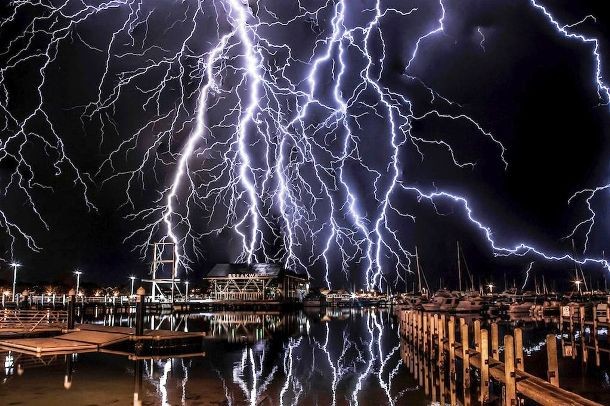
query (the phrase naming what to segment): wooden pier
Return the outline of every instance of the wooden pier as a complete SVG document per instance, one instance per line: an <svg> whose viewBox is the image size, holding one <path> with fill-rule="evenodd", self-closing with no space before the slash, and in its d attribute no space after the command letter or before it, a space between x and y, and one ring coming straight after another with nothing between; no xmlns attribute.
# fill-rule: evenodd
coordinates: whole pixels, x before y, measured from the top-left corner
<svg viewBox="0 0 610 406"><path fill-rule="evenodd" d="M125 327L114 327L95 325L78 325L75 330L53 337L46 337L11 339L0 340L0 347L6 350L12 350L32 355L77 353L98 351L106 347L128 341L156 343L158 345L197 340L201 340L205 337L205 333L171 331L167 330L145 330L142 335L136 335L134 329Z"/></svg>
<svg viewBox="0 0 610 406"><path fill-rule="evenodd" d="M599 405L594 402L559 387L556 335L552 334L547 335L546 342L548 361L548 381L525 372L523 352L522 333L517 327L512 335L505 335L502 344L499 339L497 323L490 324L490 331L482 328L479 320L474 321L471 326L463 319L411 310L401 310L400 315L400 333L403 338L401 352L402 359L433 402L448 403L454 405L458 403L458 389L461 389L464 405L489 403L494 399L490 386L492 381L502 386L502 404L509 406L520 404L518 398L528 398L541 405ZM478 370L478 386L472 382L471 377L474 369ZM505 356L500 360L500 348ZM461 388L457 387L461 376ZM470 342L474 342L474 348L470 347ZM461 368L457 368L460 359Z"/></svg>

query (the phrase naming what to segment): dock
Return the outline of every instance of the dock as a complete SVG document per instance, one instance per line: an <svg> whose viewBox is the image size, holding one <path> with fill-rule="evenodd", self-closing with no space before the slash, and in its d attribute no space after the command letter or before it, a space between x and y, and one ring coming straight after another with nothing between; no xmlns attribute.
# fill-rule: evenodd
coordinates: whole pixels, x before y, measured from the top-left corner
<svg viewBox="0 0 610 406"><path fill-rule="evenodd" d="M52 337L45 337L10 339L0 339L0 347L6 350L12 350L32 355L80 353L87 352L97 352L104 348L125 342L154 343L158 345L173 344L177 342L196 341L201 340L205 337L204 333L163 330L145 330L142 335L135 335L135 329L126 327L115 327L99 325L84 324L76 326L74 330Z"/></svg>
<svg viewBox="0 0 610 406"><path fill-rule="evenodd" d="M527 398L539 404L551 406L564 405L582 405L595 406L599 404L560 387L557 356L557 337L553 334L548 334L546 340L548 367L546 380L526 372L524 366L522 331L517 327L512 335L506 334L502 343L499 336L497 323L491 323L490 331L481 327L481 322L476 320L470 325L462 318L403 309L400 313L400 333L403 338L401 346L401 358L420 385L425 388L426 395L431 396L433 401L457 403L458 384L464 397L464 404L470 404L477 401L483 404L487 402L498 400L505 406L519 404L519 398ZM493 381L502 387L502 399L494 399L490 389ZM476 375L480 377L478 384L471 380L473 370L477 370ZM503 348L504 358L500 359L501 348ZM470 342L474 342L474 348L470 347Z"/></svg>

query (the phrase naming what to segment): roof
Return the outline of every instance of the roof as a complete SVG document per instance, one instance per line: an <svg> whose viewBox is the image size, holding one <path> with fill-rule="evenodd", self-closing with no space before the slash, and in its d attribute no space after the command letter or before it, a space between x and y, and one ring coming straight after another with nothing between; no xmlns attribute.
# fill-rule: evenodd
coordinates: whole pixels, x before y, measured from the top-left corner
<svg viewBox="0 0 610 406"><path fill-rule="evenodd" d="M243 263L233 264L223 263L221 264L216 264L207 275L205 278L220 278L229 277L229 275L253 275L264 277L277 277L281 275L289 275L295 277L307 279L307 275L297 273L293 271L284 269L279 264L261 263L249 264Z"/></svg>

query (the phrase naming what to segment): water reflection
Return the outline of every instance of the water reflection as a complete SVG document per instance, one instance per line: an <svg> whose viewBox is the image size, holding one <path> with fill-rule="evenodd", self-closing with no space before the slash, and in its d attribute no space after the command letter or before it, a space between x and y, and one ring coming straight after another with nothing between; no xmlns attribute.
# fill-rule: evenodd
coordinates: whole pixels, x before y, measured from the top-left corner
<svg viewBox="0 0 610 406"><path fill-rule="evenodd" d="M103 353L34 357L12 352L0 353L0 361L4 367L0 376L0 404L18 403L31 405L66 404L81 405L86 398L87 404L182 405L300 405L439 404L476 400L476 394L471 398L435 363L423 358L399 337L397 322L389 311L377 309L309 309L305 312L231 312L151 316L147 322L153 328L206 332L203 357L158 355L140 357ZM507 320L499 325L501 336L518 324L523 329L525 369L539 376L545 377L545 334L556 333L560 343L560 371L570 371L575 378L561 376L562 385L581 393L609 386L607 357L599 357L608 347L606 327L569 330L570 326L552 319L544 320ZM127 327L134 322L129 315L99 315L85 321ZM592 368L576 368L586 351L597 352Z"/></svg>
<svg viewBox="0 0 610 406"><path fill-rule="evenodd" d="M402 404L405 398L424 400L417 383L408 373L400 357L400 341L394 318L385 310L316 309L305 312L282 313L278 312L230 312L172 316L168 315L153 316L148 321L150 326L205 332L205 358L165 358L161 355L146 359L96 353L61 356L47 366L33 367L48 357L36 358L9 352L0 355L5 364L3 386L0 392L0 404L9 403L18 399L26 404L43 404L50 399L63 403L79 404L80 397L85 393L91 404L179 405L278 405L316 404L325 405L350 404ZM87 321L128 327L132 322L129 316L102 315ZM21 376L15 372L18 367L26 371ZM32 387L44 389L32 391Z"/></svg>

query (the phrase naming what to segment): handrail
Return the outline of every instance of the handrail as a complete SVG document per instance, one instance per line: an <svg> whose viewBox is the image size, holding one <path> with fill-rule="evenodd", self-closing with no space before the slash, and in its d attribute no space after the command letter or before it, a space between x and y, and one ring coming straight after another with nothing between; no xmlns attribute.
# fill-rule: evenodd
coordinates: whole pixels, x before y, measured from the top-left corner
<svg viewBox="0 0 610 406"><path fill-rule="evenodd" d="M49 327L64 327L67 323L68 315L67 311L59 310L39 310L17 309L5 309L0 312L0 329L19 329L24 331L31 332L42 326Z"/></svg>

